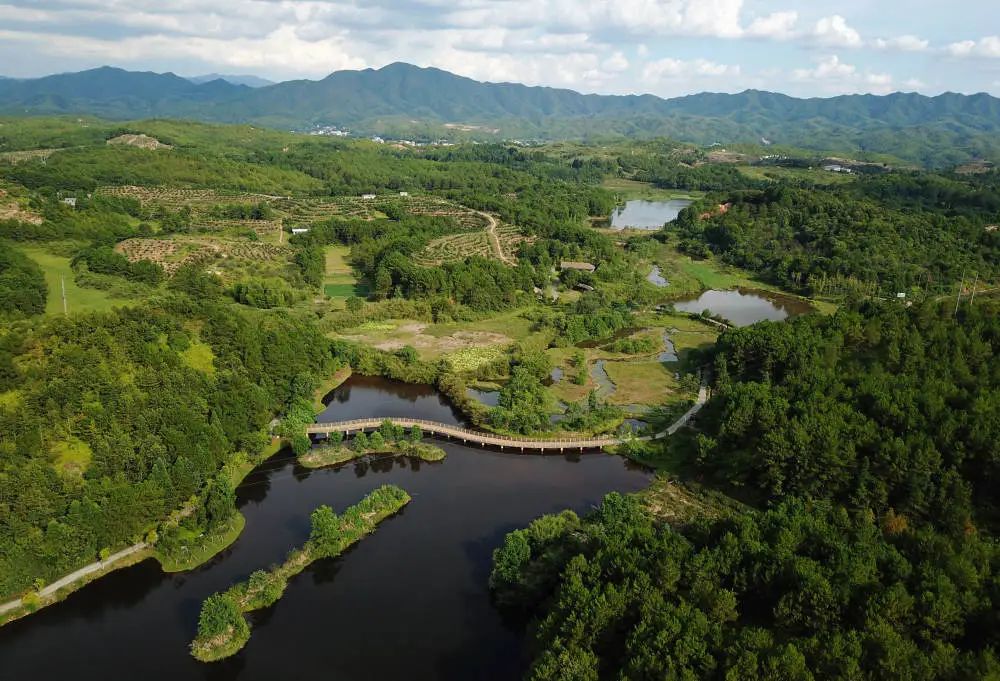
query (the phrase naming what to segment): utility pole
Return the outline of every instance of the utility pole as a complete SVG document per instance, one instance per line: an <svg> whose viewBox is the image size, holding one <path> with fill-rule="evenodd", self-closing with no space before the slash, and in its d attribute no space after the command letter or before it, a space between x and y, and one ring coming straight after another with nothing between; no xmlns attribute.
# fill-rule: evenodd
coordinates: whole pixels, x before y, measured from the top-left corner
<svg viewBox="0 0 1000 681"><path fill-rule="evenodd" d="M66 294L65 281L65 277L61 275L61 280L62 300L64 311L64 315L68 315L68 311Z"/></svg>
<svg viewBox="0 0 1000 681"><path fill-rule="evenodd" d="M963 273L960 285L956 302L955 310L953 316L957 315L957 310L958 312L961 296L961 294L964 287L964 283L965 269L963 269Z"/></svg>

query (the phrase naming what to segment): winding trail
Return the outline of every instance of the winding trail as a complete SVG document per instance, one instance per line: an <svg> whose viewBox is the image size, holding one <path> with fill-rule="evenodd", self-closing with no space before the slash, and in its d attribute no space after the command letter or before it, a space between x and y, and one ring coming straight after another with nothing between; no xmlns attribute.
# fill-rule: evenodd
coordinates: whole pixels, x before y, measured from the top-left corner
<svg viewBox="0 0 1000 681"><path fill-rule="evenodd" d="M480 211L475 211L476 214L484 218L489 222L486 230L488 238L494 251L496 256L505 264L512 266L517 264L507 257L503 251L496 232L498 225L498 221L490 214Z"/></svg>

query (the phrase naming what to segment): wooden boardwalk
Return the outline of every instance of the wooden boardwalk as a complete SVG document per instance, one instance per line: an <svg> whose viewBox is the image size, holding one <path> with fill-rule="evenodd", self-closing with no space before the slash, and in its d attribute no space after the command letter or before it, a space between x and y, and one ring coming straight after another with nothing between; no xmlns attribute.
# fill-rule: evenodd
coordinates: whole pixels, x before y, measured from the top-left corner
<svg viewBox="0 0 1000 681"><path fill-rule="evenodd" d="M418 427L426 434L448 437L462 442L507 449L539 451L554 451L598 449L608 446L615 446L633 438L610 437L542 439L513 437L473 430L459 426L421 419L402 417L378 417L372 418L311 424L306 429L306 434L325 435L335 432L347 434L378 429L386 420L401 428ZM665 431L654 435L635 438L640 441L650 441L671 435L686 424L701 408L707 399L707 387L701 386L696 404Z"/></svg>

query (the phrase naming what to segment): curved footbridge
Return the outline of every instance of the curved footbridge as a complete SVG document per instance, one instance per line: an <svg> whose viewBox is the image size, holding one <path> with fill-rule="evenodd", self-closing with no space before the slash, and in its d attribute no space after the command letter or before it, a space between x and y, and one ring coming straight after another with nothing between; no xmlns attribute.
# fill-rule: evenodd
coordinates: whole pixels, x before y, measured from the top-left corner
<svg viewBox="0 0 1000 681"><path fill-rule="evenodd" d="M699 392L698 399L691 409L666 430L654 435L635 438L627 437L572 438L549 439L523 438L500 435L422 419L398 417L371 418L311 424L306 429L307 434L326 435L335 432L347 434L378 429L386 421L403 428L419 427L424 433L451 438L467 443L526 451L553 451L597 449L621 444L629 440L650 441L671 435L686 424L702 407L707 399L707 389L703 386Z"/></svg>

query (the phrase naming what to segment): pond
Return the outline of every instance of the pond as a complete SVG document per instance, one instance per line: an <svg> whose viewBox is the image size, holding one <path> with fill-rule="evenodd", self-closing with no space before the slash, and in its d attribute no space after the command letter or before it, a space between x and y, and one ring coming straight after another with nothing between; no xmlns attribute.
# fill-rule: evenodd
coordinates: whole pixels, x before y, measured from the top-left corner
<svg viewBox="0 0 1000 681"><path fill-rule="evenodd" d="M646 280L658 287L669 287L669 282L662 274L661 268L657 265L654 265L648 276L647 274Z"/></svg>
<svg viewBox="0 0 1000 681"><path fill-rule="evenodd" d="M600 453L540 456L497 452L441 442L449 457L436 465L407 459L376 458L335 469L300 469L287 449L260 466L237 490L238 504L248 523L242 537L230 548L198 570L166 576L152 560L107 575L59 603L0 629L0 679L139 679L143 681L295 679L513 679L522 676L527 665L522 633L509 627L490 603L487 582L492 552L507 532L543 514L569 508L585 513L609 491L636 491L648 485L650 474L620 458ZM308 538L310 512L321 503L342 511L376 487L391 482L410 492L414 501L340 558L319 561L293 579L277 605L253 615L253 634L246 648L230 660L206 666L187 654L203 598L277 561ZM450 406L431 389L354 376L332 393L325 419L403 413L459 422Z"/></svg>
<svg viewBox="0 0 1000 681"><path fill-rule="evenodd" d="M476 400L489 407L495 407L498 403L500 392L496 390L482 390L474 388L466 388L466 396L472 399Z"/></svg>
<svg viewBox="0 0 1000 681"><path fill-rule="evenodd" d="M710 290L703 293L697 298L678 301L673 304L677 311L699 314L707 309L711 314L720 316L738 327L747 326L763 320L780 321L796 315L813 311L812 306L801 300L783 295L749 289L727 290L729 291Z"/></svg>
<svg viewBox="0 0 1000 681"><path fill-rule="evenodd" d="M688 199L672 199L665 201L630 200L615 209L610 217L611 228L619 230L629 228L647 230L659 230L667 223L674 221L682 210L694 202Z"/></svg>

